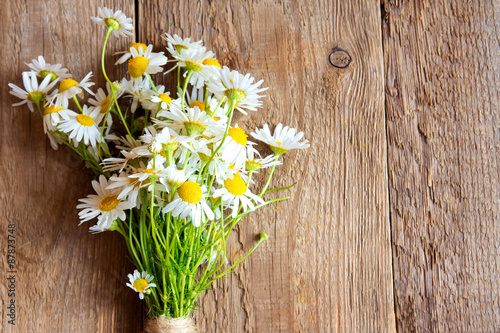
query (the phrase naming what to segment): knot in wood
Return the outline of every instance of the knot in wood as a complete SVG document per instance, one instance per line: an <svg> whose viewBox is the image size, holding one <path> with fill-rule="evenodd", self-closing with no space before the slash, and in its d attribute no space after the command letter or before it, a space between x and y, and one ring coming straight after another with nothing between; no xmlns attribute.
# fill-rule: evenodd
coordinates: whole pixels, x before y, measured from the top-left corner
<svg viewBox="0 0 500 333"><path fill-rule="evenodd" d="M338 68L346 68L351 62L351 57L348 52L342 49L338 48L334 48L331 52L329 56L329 61L332 66Z"/></svg>

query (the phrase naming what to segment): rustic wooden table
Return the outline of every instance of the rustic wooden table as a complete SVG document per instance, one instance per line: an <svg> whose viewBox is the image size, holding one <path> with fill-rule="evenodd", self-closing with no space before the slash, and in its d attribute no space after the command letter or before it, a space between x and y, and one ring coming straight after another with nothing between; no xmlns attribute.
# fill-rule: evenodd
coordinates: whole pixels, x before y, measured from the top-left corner
<svg viewBox="0 0 500 333"><path fill-rule="evenodd" d="M61 63L79 78L98 65L104 31L90 20L100 5L120 9L134 18L137 31L136 40L163 48L162 32L200 39L217 53L221 63L263 79L271 88L263 110L237 119L238 124L250 130L265 122L283 121L304 131L312 144L309 151L287 155L278 178L283 186L285 174L297 182L291 200L250 215L239 227L239 235L231 240L232 258L253 245L256 234L266 230L272 237L230 277L205 294L195 319L202 332L500 332L499 184L500 99L499 1L422 0L406 1L377 0L285 1L81 0L21 1L3 0L1 8L0 89L2 110L0 114L0 244L6 253L8 224L16 224L16 326L9 325L7 263L3 256L0 262L0 323L2 332L140 332L143 311L136 295L125 287L125 276L132 270L121 238L111 233L89 235L87 226L78 227L76 201L90 193L91 175L68 149L52 150L44 135L40 117L25 108L10 107L18 100L8 94L7 83L21 84L20 74L28 62L42 53L50 63ZM124 50L134 38L111 39L111 51ZM117 79L125 68L113 68L110 54L107 67ZM97 75L98 86L105 80Z"/></svg>

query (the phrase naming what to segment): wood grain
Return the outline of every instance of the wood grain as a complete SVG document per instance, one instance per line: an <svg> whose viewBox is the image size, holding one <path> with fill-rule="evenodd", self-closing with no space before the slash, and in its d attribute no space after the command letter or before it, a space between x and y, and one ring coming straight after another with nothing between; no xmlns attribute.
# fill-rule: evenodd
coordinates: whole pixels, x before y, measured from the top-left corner
<svg viewBox="0 0 500 333"><path fill-rule="evenodd" d="M7 303L6 256L0 262L0 332L138 332L141 325L141 307L133 293L128 292L124 282L127 274L132 268L125 256L126 248L120 238L113 234L91 235L88 231L88 225L78 227L77 200L91 193L90 181L92 177L78 158L64 148L53 151L43 131L42 122L38 114L32 113L25 107L12 108L11 104L19 101L9 94L7 84L11 82L22 86L21 72L28 69L24 63L42 54L49 63L62 63L79 80L90 70L99 68L100 51L105 29L90 21L90 16L97 16L97 5L102 6L105 1L2 1L1 44L0 57L2 61L0 80L1 107L0 136L0 202L0 241L2 252L6 251L7 224L16 224L17 249L16 299L17 311L16 327L7 323L6 309ZM106 3L133 15L134 11L133 1L106 1ZM123 49L126 44L125 39L110 43L111 52ZM101 87L104 79L99 76L95 79Z"/></svg>
<svg viewBox="0 0 500 333"><path fill-rule="evenodd" d="M499 213L499 103L500 80L499 44L500 4L496 1L384 1L385 18L383 28L386 81L386 104L388 135L389 186L390 192L397 329L401 332L500 332Z"/></svg>
<svg viewBox="0 0 500 333"><path fill-rule="evenodd" d="M158 52L165 44L160 35L166 31L202 40L217 53L221 63L263 79L270 88L265 108L248 116L237 115L237 123L249 131L266 122L274 124L280 121L304 131L311 142L311 150L287 155L277 175L277 187L297 182L290 201L256 212L243 222L232 239L229 261L234 260L253 244L262 230L272 237L228 279L217 284L203 298L196 319L202 332L396 332L455 332L495 332L500 330L498 252L498 116L498 27L500 8L497 3L445 3L384 1L383 12L378 1L184 1L115 0L104 3L137 18L138 41L153 43ZM6 325L6 281L0 280L0 329L9 332L139 332L142 318L140 302L124 285L126 274L132 270L121 238L113 234L89 235L86 226L77 227L76 200L89 193L91 176L75 156L63 148L54 153L44 136L40 118L23 108L10 107L16 100L1 89L0 171L1 227L0 244L5 249L6 223L16 223L18 267L17 280L18 327ZM43 53L49 62L62 62L78 79L98 66L103 31L89 19L105 1L6 1L2 5L0 86L5 87L9 81L21 85L20 74L28 61ZM347 52L352 60L345 69L330 66L330 52L337 47ZM121 50L132 40L112 39L109 52ZM113 78L122 76L124 66L113 68L111 55L107 62ZM5 261L1 260L0 271L6 271ZM389 208L392 225L392 258ZM102 87L102 77L95 78Z"/></svg>
<svg viewBox="0 0 500 333"><path fill-rule="evenodd" d="M395 332L387 182L383 63L379 3L375 1L324 1L314 2L305 1L175 1L163 2L139 1L138 15L145 18L139 28L140 41L163 45L160 35L166 32L203 40L207 46L216 52L222 64L263 79L270 88L265 108L248 116L238 115L237 123L245 129L252 130L266 122L275 125L280 121L303 130L311 142L311 151L286 155L275 185L283 186L297 181L291 200L253 214L239 227L239 235L233 238L230 260L236 258L254 243L256 235L264 230L272 237L227 280L217 284L214 292L207 292L197 316L197 322L203 332ZM345 70L329 66L328 56L336 45L350 52L353 61Z"/></svg>

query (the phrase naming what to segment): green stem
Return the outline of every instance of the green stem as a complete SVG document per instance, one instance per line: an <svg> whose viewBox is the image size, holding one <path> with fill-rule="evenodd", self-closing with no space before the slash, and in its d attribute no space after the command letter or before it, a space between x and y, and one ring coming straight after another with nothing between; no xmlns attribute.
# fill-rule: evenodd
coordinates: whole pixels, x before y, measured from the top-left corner
<svg viewBox="0 0 500 333"><path fill-rule="evenodd" d="M177 69L178 67L177 72L177 94L180 88L180 79L181 73L181 69L178 65Z"/></svg>
<svg viewBox="0 0 500 333"><path fill-rule="evenodd" d="M150 75L150 74L147 73L145 74L149 81L153 90L154 90L157 95L158 93L158 91Z"/></svg>
<svg viewBox="0 0 500 333"><path fill-rule="evenodd" d="M107 30L103 46L101 57L101 66L103 74L106 80L110 85L112 89L113 90L114 90L110 80L107 75L106 73L105 66L105 52L109 36L113 30L110 26Z"/></svg>
<svg viewBox="0 0 500 333"><path fill-rule="evenodd" d="M234 111L235 102L234 100L230 100L229 113L229 117L225 132L221 142L216 149L211 155L208 161L201 167L199 175L203 169L202 179L202 182L204 182L206 173L208 171L208 167L211 162L223 145L228 134Z"/></svg>
<svg viewBox="0 0 500 333"><path fill-rule="evenodd" d="M269 175L266 183L263 189L259 195L261 197L262 197L270 183L272 177L276 167L276 165L273 165L271 171ZM275 161L277 161L279 158L279 156L276 156L274 160Z"/></svg>
<svg viewBox="0 0 500 333"><path fill-rule="evenodd" d="M83 113L83 110L79 103L77 98L76 95L72 95L74 96L72 97L77 106L81 113L82 111Z"/></svg>
<svg viewBox="0 0 500 333"><path fill-rule="evenodd" d="M190 77L193 71L189 70L186 77L184 81L182 93L182 101L181 99L182 106L182 110L185 111L185 106L184 108L185 100L185 94Z"/></svg>
<svg viewBox="0 0 500 333"><path fill-rule="evenodd" d="M264 239L261 237L257 244L253 246L250 250L246 255L242 257L238 260L230 267L212 279L208 282L207 283L205 286L209 286L212 282L222 277L228 273L235 267L250 255L265 239Z"/></svg>
<svg viewBox="0 0 500 333"><path fill-rule="evenodd" d="M111 88L112 94L112 101L110 101L110 104L115 104L120 118L127 132L130 137L133 144L135 147L135 140L130 131L124 118L116 98L116 93L115 88L111 81L108 77L105 68L105 52L108 40L109 37L112 31L112 28L108 28L104 42L101 57L101 68L104 76L106 80L109 84Z"/></svg>

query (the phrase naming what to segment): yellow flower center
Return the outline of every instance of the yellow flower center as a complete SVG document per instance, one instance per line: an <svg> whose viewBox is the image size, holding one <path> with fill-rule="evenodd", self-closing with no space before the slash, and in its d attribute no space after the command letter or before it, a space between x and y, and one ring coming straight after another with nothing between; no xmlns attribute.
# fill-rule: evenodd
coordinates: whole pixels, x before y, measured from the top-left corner
<svg viewBox="0 0 500 333"><path fill-rule="evenodd" d="M129 60L128 65L128 71L132 78L138 78L142 76L146 70L149 65L149 60L146 58L142 56L138 56Z"/></svg>
<svg viewBox="0 0 500 333"><path fill-rule="evenodd" d="M82 126L86 126L89 127L94 125L94 119L91 117L87 115L83 114L79 114L76 118L76 119Z"/></svg>
<svg viewBox="0 0 500 333"><path fill-rule="evenodd" d="M240 174L235 174L234 178L232 179L229 178L224 181L224 185L228 192L236 196L240 196L244 194L247 190L247 186L245 182L239 175Z"/></svg>
<svg viewBox="0 0 500 333"><path fill-rule="evenodd" d="M45 107L44 111L44 115L53 114L51 113L56 113L63 109L62 107L56 107L55 105L51 105L47 107Z"/></svg>
<svg viewBox="0 0 500 333"><path fill-rule="evenodd" d="M221 68L221 66L217 59L214 59L208 58L203 61L203 65L208 65L215 66L219 68Z"/></svg>
<svg viewBox="0 0 500 333"><path fill-rule="evenodd" d="M140 292L144 292L145 290L148 286L148 282L144 279L140 278L142 279L136 279L138 280L134 281L133 286L136 290Z"/></svg>
<svg viewBox="0 0 500 333"><path fill-rule="evenodd" d="M247 142L247 137L249 137L245 134L244 130L238 127L233 127L235 128L230 128L228 132L230 137L239 144L243 146L246 146Z"/></svg>
<svg viewBox="0 0 500 333"><path fill-rule="evenodd" d="M196 182L190 181L186 181L181 185L177 191L178 194L181 199L185 202L192 204L196 204L200 202L202 198L202 192L201 188Z"/></svg>
<svg viewBox="0 0 500 333"><path fill-rule="evenodd" d="M197 72L202 70L202 66L198 63L196 63L192 61L185 61L185 64L186 70L191 71Z"/></svg>
<svg viewBox="0 0 500 333"><path fill-rule="evenodd" d="M129 46L129 51L131 48L135 48L138 52L140 52L139 47L142 47L144 53L146 51L147 47L147 45L142 43L137 43L135 42L133 43Z"/></svg>
<svg viewBox="0 0 500 333"><path fill-rule="evenodd" d="M106 97L101 103L100 105L101 109L100 108L100 113L105 113L108 109L111 101L111 97Z"/></svg>
<svg viewBox="0 0 500 333"><path fill-rule="evenodd" d="M70 78L67 78L60 83L59 88L59 92L63 92L74 86L75 86L79 83L78 82Z"/></svg>
<svg viewBox="0 0 500 333"><path fill-rule="evenodd" d="M119 201L116 194L111 194L106 196L100 201L99 205L99 209L102 211L108 212L116 208L119 203Z"/></svg>
<svg viewBox="0 0 500 333"><path fill-rule="evenodd" d="M161 99L161 101L167 104L170 104L172 101L169 95L165 94L166 93L162 93L157 96Z"/></svg>
<svg viewBox="0 0 500 333"><path fill-rule="evenodd" d="M189 107L194 108L195 106L199 108L202 112L203 111L205 110L205 106L204 102L199 101L195 100L197 101L193 101L189 106Z"/></svg>

